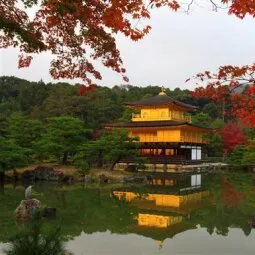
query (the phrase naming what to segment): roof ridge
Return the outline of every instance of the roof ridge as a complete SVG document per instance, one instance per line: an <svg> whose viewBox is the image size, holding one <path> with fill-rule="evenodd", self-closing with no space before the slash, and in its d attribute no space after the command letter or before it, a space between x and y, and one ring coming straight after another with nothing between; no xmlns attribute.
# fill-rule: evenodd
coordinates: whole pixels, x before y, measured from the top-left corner
<svg viewBox="0 0 255 255"><path fill-rule="evenodd" d="M139 100L140 101L128 102L124 103L125 105L130 106L141 106L158 105L162 105L167 104L174 103L177 105L181 106L194 110L198 108L199 107L195 106L185 103L182 102L167 95L157 95L148 98Z"/></svg>

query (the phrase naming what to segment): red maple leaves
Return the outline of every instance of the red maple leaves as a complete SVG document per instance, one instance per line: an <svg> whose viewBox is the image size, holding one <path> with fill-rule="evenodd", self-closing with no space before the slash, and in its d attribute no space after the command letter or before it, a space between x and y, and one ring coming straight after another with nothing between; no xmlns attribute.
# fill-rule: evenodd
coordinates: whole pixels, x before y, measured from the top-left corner
<svg viewBox="0 0 255 255"><path fill-rule="evenodd" d="M226 125L225 126L221 131L220 134L223 140L223 143L224 153L227 154L235 149L238 145L242 145L247 143L247 138L244 134L243 129L239 126L235 124L231 123L230 123Z"/></svg>
<svg viewBox="0 0 255 255"><path fill-rule="evenodd" d="M4 33L0 37L0 48L13 47L19 47L22 54L19 60L19 67L28 67L33 57L23 57L27 54L44 52L45 51L52 53L55 57L51 63L50 69L50 73L55 79L64 78L74 79L79 78L86 82L88 85L92 85L92 78L102 80L101 74L94 67L94 61L99 60L108 68L110 68L121 75L125 81L128 81L121 57L116 45L115 34L121 33L135 41L143 38L150 30L150 26L140 22L141 20L150 19L150 9L166 6L175 11L180 7L177 1L173 0L154 0L148 1L120 0L111 0L107 1L103 0L54 0L42 1L33 19L30 19L26 12L26 10L18 5L16 0L0 0L1 31ZM27 1L21 0L29 8L38 1Z"/></svg>
<svg viewBox="0 0 255 255"><path fill-rule="evenodd" d="M79 86L79 90L78 92L79 96L83 96L85 95L90 91L92 91L96 89L96 85L92 85L94 84L88 86L82 85Z"/></svg>
<svg viewBox="0 0 255 255"><path fill-rule="evenodd" d="M32 60L32 56L25 56L22 54L23 55L19 55L18 67L20 68L29 67Z"/></svg>
<svg viewBox="0 0 255 255"><path fill-rule="evenodd" d="M229 10L229 14L233 14L242 19L247 15L247 14L252 16L255 17L255 1L253 0L233 0L230 2L232 2L230 7ZM231 1L227 1L225 0L225 2L229 2Z"/></svg>

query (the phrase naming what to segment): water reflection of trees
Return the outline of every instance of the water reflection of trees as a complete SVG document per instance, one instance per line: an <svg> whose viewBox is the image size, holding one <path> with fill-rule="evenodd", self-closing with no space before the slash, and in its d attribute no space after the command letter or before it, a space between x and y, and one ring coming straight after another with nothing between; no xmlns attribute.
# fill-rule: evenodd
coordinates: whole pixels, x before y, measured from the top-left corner
<svg viewBox="0 0 255 255"><path fill-rule="evenodd" d="M219 235L227 236L229 232L230 228L241 228L244 233L247 237L250 233L252 228L249 222L251 218L251 212L247 213L241 209L237 208L230 208L226 206L220 208L220 212L218 207L215 205L208 208L201 209L191 214L190 221L207 229L207 231L211 236L214 232Z"/></svg>
<svg viewBox="0 0 255 255"><path fill-rule="evenodd" d="M243 233L247 236L251 233L252 227L250 223L254 214L255 208L255 204L253 200L253 195L251 192L253 187L251 175L239 173L237 174L229 174L225 176L210 176L210 178L206 184L211 194L212 205L210 207L197 210L191 214L190 220L199 225L206 228L208 233L211 234L215 233L219 235L227 236L229 232L230 228L238 228L242 229Z"/></svg>
<svg viewBox="0 0 255 255"><path fill-rule="evenodd" d="M98 189L100 188L88 188L84 189L78 186L61 187L61 186L38 186L34 188L33 197L38 198L45 205L57 208L57 221L46 221L46 225L57 224L60 220L62 227L62 235L67 239L80 235L81 232L89 233L109 231L113 233L124 234L134 232L133 226L137 225L137 216L140 208L133 206L123 200L119 200L113 197L110 188ZM200 208L196 208L190 212L189 217L185 217L183 223L186 227L176 226L176 231L184 231L195 226L206 228L209 234L228 235L230 228L240 228L245 235L249 235L251 231L251 227L250 223L255 211L255 200L253 190L252 192L253 185L248 175L239 178L231 176L227 176L228 180L243 197L235 207L231 207L222 200L222 190L224 189L222 180L219 176L207 178L204 182L212 197L210 205ZM18 186L14 190L12 186L7 185L0 193L0 242L6 242L8 238L16 233L18 228L12 217L13 212L21 199L23 199L24 187ZM135 230L137 234L150 236L150 234L157 233L157 240L162 240L166 238L170 238L174 236L173 231L162 230L153 228L146 228L146 234L139 227ZM140 188L139 193L143 193Z"/></svg>

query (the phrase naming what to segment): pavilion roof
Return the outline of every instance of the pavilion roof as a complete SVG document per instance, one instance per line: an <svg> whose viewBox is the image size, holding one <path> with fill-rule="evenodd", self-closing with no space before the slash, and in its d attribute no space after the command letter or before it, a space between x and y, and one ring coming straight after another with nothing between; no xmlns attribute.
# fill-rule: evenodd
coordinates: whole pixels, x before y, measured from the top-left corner
<svg viewBox="0 0 255 255"><path fill-rule="evenodd" d="M211 128L207 128L191 124L192 123L180 121L167 120L165 121L146 121L128 122L110 123L106 125L106 127L121 128L130 128L149 127L166 127L183 126L188 126L196 128L198 128L206 130L212 130Z"/></svg>
<svg viewBox="0 0 255 255"><path fill-rule="evenodd" d="M199 107L195 106L192 106L192 105L181 102L170 97L165 94L158 94L160 95L149 97L150 98L139 100L141 101L129 102L125 103L125 105L130 107L149 106L155 106L172 105L176 105L180 107L186 108L188 110L193 111L197 109Z"/></svg>

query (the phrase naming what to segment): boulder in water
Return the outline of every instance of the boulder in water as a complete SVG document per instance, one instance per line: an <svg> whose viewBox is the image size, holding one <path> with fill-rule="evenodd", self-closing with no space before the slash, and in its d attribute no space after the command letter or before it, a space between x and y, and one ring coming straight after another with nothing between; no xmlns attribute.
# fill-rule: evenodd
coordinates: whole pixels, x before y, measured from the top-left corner
<svg viewBox="0 0 255 255"><path fill-rule="evenodd" d="M40 206L40 201L36 199L31 199L27 200L22 200L20 204L16 209L14 213L14 216L16 220L19 220L24 221L32 219L34 215L38 210L39 212Z"/></svg>

